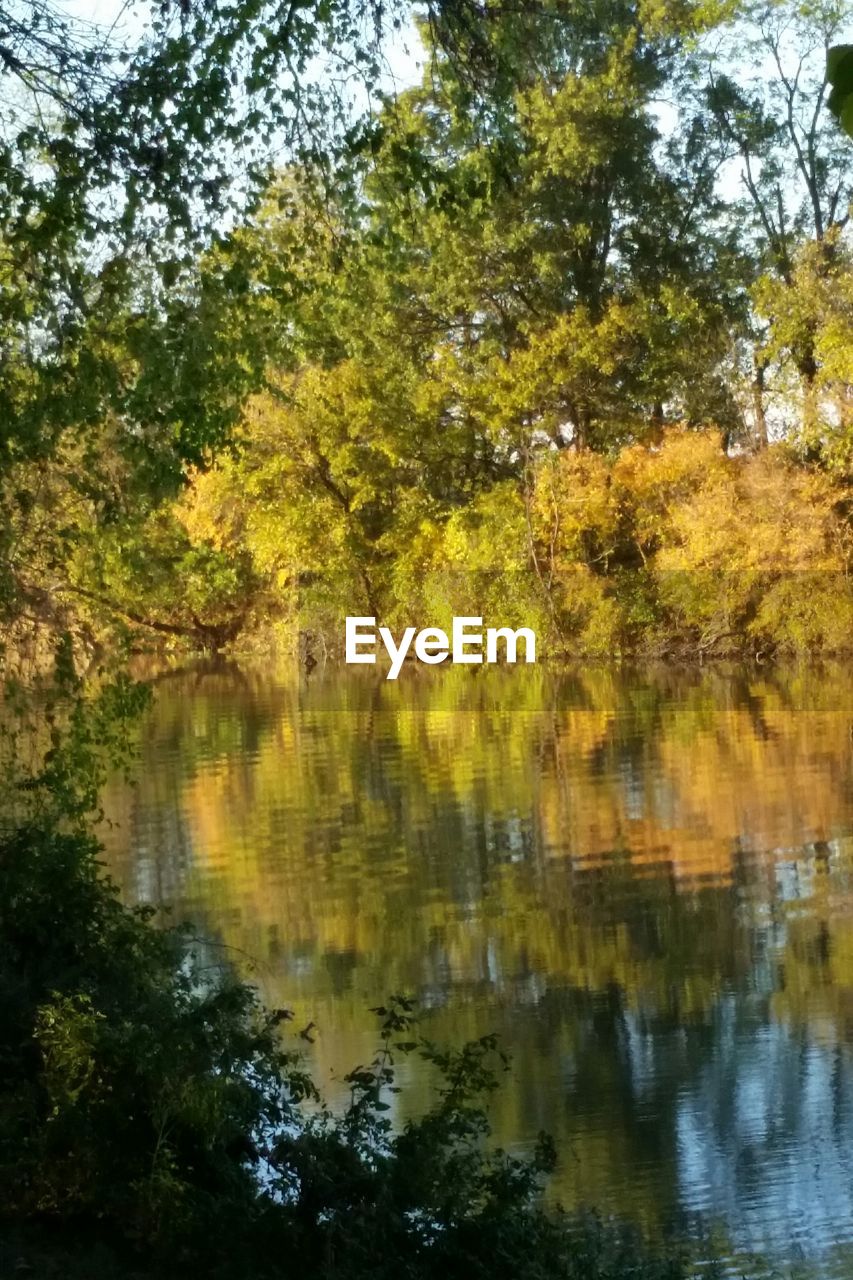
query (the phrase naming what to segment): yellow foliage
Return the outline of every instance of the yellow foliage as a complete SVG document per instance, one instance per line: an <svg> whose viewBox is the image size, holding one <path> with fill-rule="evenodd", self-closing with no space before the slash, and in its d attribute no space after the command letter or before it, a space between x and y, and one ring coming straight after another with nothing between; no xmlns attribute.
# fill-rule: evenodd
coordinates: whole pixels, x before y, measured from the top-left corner
<svg viewBox="0 0 853 1280"><path fill-rule="evenodd" d="M669 433L659 446L631 446L612 463L598 455L564 454L540 467L532 503L538 568L546 574L561 617L560 633L585 651L619 650L645 644L683 645L701 650L749 644L794 652L810 649L843 650L850 642L853 601L846 575L850 556L849 523L839 514L842 491L825 473L798 465L780 448L745 457L727 457L718 433L681 431Z"/></svg>
<svg viewBox="0 0 853 1280"><path fill-rule="evenodd" d="M382 399L364 370L349 362L330 373L307 373L282 382L276 393L257 398L246 423L244 448L194 479L176 513L192 541L235 555L249 553L254 570L288 609L301 608L309 629L319 627L332 645L347 612L380 612L389 624L446 626L454 614L486 616L537 630L541 652L576 651L605 655L639 650L702 652L842 651L850 645L853 598L847 577L852 543L842 488L825 471L806 467L780 446L754 455L728 456L718 431L671 430L657 443L626 447L616 457L556 448L516 475L452 502L407 479L407 442L393 431ZM428 393L410 398L413 414Z"/></svg>

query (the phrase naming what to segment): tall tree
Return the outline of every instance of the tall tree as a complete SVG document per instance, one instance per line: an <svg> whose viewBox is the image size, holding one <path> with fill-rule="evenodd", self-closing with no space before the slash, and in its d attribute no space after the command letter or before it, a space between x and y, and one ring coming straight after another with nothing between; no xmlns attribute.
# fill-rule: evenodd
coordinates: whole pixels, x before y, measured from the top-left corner
<svg viewBox="0 0 853 1280"><path fill-rule="evenodd" d="M321 187L341 177L363 141L352 83L373 85L381 75L384 37L408 15L408 0L387 6L376 0L263 0L237 5L186 0L153 5L107 29L77 20L49 0L5 0L0 6L0 608L7 618L46 614L55 604L53 568L65 560L81 520L111 521L131 502L150 503L179 484L186 463L200 464L225 440L254 377L256 364L236 345L226 343L217 316L224 301L249 287L240 259L230 259L219 273L199 270L200 253L223 239L255 206L275 158L287 157L309 167ZM469 0L451 0L460 16Z"/></svg>
<svg viewBox="0 0 853 1280"><path fill-rule="evenodd" d="M742 187L742 200L733 212L744 231L751 230L755 258L754 277L765 274L771 284L761 287L762 306L753 329L754 389L754 423L758 439L766 441L765 382L775 354L795 370L801 388L800 414L806 440L812 445L821 434L817 321L801 310L799 328L792 329L790 291L796 289L799 247L807 240L814 244L813 265L818 272L830 270L840 235L848 225L853 194L853 173L827 108L826 54L849 26L849 7L834 0L804 4L797 0L763 0L745 5L709 58L707 99L721 158L733 161ZM775 296L781 305L778 316L772 301ZM786 330L786 342L780 341L781 327Z"/></svg>

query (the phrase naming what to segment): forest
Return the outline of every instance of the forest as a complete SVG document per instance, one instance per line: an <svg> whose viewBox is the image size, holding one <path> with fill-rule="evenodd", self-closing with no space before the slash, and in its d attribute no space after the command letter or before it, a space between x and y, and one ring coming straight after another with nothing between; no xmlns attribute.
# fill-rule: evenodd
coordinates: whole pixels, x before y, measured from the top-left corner
<svg viewBox="0 0 853 1280"><path fill-rule="evenodd" d="M10 145L3 236L3 601L10 637L69 628L83 653L122 638L135 647L294 647L339 652L347 612L421 624L463 612L532 624L549 654L842 652L851 636L849 480L853 443L853 266L850 236L851 146L828 108L827 51L844 47L844 5L835 3L608 3L446 7L393 19L420 51L421 82L397 89L374 34L365 45L354 15L295 7L294 50L274 50L262 22L217 35L186 66L186 102L163 84L189 52L163 15L163 49L117 89L133 99L127 138L117 129L115 101L97 101L103 69L83 43L63 85L23 84L68 119L28 124ZM218 60L232 49L251 69L238 94ZM316 44L332 64L312 81L292 60L310 62ZM292 81L279 102L264 84L275 62ZM61 37L49 24L29 35L36 53ZM354 105L349 45L369 107Z"/></svg>
<svg viewBox="0 0 853 1280"><path fill-rule="evenodd" d="M422 1036L406 992L378 1004L375 1056L346 1075L348 1105L335 1112L307 1069L289 1007L266 1008L236 967L212 971L191 932L154 926L152 906L129 907L102 869L103 782L130 762L150 692L125 667L136 653L288 653L308 664L341 656L345 615L374 615L388 627L440 625L461 614L534 630L543 657L775 658L847 654L853 634L853 163L853 26L844 0L515 0L174 0L111 11L53 0L0 0L0 904L0 1273L71 1277L272 1276L675 1280L688 1272L681 1250L643 1241L629 1225L544 1208L540 1192L558 1157L545 1133L524 1158L489 1145L486 1106L508 1065L494 1033L448 1049ZM435 1080L431 1105L397 1130L388 1116L401 1064L415 1054ZM669 976L650 958L648 981L673 997ZM537 945L563 959L559 923ZM500 947L518 951L512 906ZM611 716L606 694L588 696L598 720ZM604 984L629 979L607 956ZM725 910L705 913L724 934Z"/></svg>

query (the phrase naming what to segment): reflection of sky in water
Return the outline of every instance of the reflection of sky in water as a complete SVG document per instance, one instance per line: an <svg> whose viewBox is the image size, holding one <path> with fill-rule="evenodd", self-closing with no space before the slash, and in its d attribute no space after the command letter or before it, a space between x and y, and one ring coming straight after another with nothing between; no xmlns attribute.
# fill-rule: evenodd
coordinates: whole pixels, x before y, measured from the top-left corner
<svg viewBox="0 0 853 1280"><path fill-rule="evenodd" d="M815 1259L827 1265L837 1241L838 1225L853 1222L853 1082L848 1048L812 1045L782 1024L739 1025L736 1001L730 998L720 1007L713 1056L694 1083L680 1094L676 1108L679 1187L684 1209L725 1219L728 1236L738 1251Z"/></svg>
<svg viewBox="0 0 853 1280"><path fill-rule="evenodd" d="M499 1142L524 1151L545 1127L565 1154L555 1185L561 1199L638 1219L646 1229L699 1218L718 1228L734 1276L757 1254L785 1277L853 1276L853 915L853 673L755 679L704 672L639 676L600 672L562 682L544 677L372 684L339 676L309 687L226 671L163 683L143 741L138 785L109 789L105 808L119 824L108 836L111 865L128 898L169 904L217 941L215 952L251 966L267 998L322 1028L311 1053L321 1078L331 1080L372 1051L376 1036L367 1009L398 989L417 994L430 1037L451 1044L495 1029L513 1056L511 1083L496 1099L493 1124ZM404 1072L414 1111L427 1097L424 1075L410 1062ZM520 703L508 711L501 702L508 690Z"/></svg>

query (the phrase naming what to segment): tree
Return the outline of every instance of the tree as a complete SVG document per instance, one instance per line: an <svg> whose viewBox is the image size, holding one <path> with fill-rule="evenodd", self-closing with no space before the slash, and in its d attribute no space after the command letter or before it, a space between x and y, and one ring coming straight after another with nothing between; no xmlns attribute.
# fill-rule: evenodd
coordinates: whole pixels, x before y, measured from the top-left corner
<svg viewBox="0 0 853 1280"><path fill-rule="evenodd" d="M394 247L393 271L403 281L400 323L429 328L471 404L478 402L481 423L508 453L550 439L558 446L608 448L647 428L648 419L725 417L735 429L736 411L722 389L731 321L744 300L731 287L731 247L714 230L717 202L693 127L664 140L655 115L656 96L673 90L689 61L684 29L700 30L709 15L698 6L657 14L618 4L543 10L527 44L516 44L513 91L498 86L485 123L454 63L440 60L438 70L386 115L385 139L367 183L374 233ZM400 187L398 156L409 144L427 158L420 192ZM697 380L696 339L701 332L705 357Z"/></svg>
<svg viewBox="0 0 853 1280"><path fill-rule="evenodd" d="M374 86L382 71L382 40L409 12L405 0L390 8L371 0L265 0L238 6L192 0L150 6L123 36L117 23L107 31L74 19L46 0L11 0L0 7L0 503L0 607L7 619L57 616L58 567L64 563L79 519L105 524L180 487L186 464L202 465L227 438L247 394L257 386L257 364L221 332L217 308L249 287L240 259L227 256L220 273L199 271L205 252L227 240L229 230L252 210L268 179L272 156L298 158L319 198L335 182L350 191L349 171L365 137L352 102L352 81ZM63 523L40 518L47 503L62 510ZM452 0L460 19L468 0Z"/></svg>
<svg viewBox="0 0 853 1280"><path fill-rule="evenodd" d="M751 227L754 249L753 279L766 278L758 287L765 306L752 326L754 429L759 442L766 442L765 399L767 375L781 346L776 333L777 317L766 305L773 296L783 299L794 286L798 248L806 238L814 242L821 270L829 270L838 237L849 221L853 182L843 149L836 145L827 109L826 57L846 23L846 6L827 0L805 6L791 0L760 0L745 7L709 59L707 102L717 138L720 164L731 160L737 167L744 194L733 214ZM801 418L806 436L813 438L818 428L818 354L814 327L808 323L801 326L795 341L785 345L786 358L796 373L801 390ZM743 69L751 63L757 69L750 75Z"/></svg>

